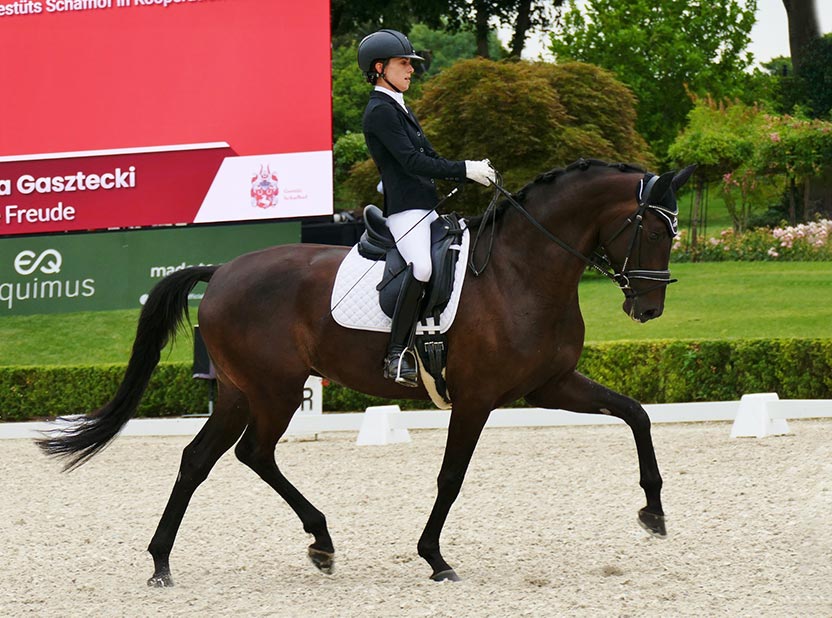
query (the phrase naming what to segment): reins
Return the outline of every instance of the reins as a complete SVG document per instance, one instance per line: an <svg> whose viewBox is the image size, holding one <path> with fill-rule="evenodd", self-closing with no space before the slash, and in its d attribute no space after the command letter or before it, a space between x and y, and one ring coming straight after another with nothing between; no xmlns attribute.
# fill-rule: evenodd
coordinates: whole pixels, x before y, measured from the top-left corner
<svg viewBox="0 0 832 618"><path fill-rule="evenodd" d="M649 194L649 189L658 177L654 176L645 184L642 178L639 193L639 208L633 216L628 217L616 233L607 240L601 243L600 247L604 247L616 238L633 223L637 224L621 271L616 271L605 255L595 252L591 258L586 256L550 232L521 205L512 196L502 185L502 176L497 172L497 182L492 183L495 190L491 201L484 214L480 225L472 244L469 262L469 266L475 276L479 276L485 269L490 259L495 234L494 225L496 221L496 205L498 193L503 195L511 206L520 213L539 231L548 239L599 273L618 285L627 297L634 297L648 293L660 287L668 285L678 280L671 279L669 270L658 271L642 269L627 271L627 267L642 228L644 212L651 207L642 197ZM486 226L488 217L491 217L491 235L484 263L478 268L475 261L475 250L483 230ZM634 279L656 281L658 284L637 293L631 286L630 281ZM603 262L607 268L602 267L598 262Z"/></svg>

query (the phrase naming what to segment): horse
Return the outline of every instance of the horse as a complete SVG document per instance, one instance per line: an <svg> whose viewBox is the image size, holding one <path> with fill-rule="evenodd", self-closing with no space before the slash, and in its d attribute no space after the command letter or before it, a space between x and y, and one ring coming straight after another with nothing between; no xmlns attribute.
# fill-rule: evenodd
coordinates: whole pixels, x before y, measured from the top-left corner
<svg viewBox="0 0 832 618"><path fill-rule="evenodd" d="M637 522L655 537L667 536L661 497L662 481L654 451L649 416L638 402L598 384L576 370L584 340L584 326L579 305L578 284L590 264L617 282L624 295L623 312L640 323L661 316L670 275L668 267L677 211L675 194L696 166L658 176L632 166L583 159L573 164L541 174L515 194L507 193L484 214L467 221L472 235L491 234L490 242L472 248L471 272L466 277L456 317L449 331L446 380L453 402L435 501L417 545L418 554L428 563L433 581L460 579L440 550L440 534L459 491L479 438L491 411L522 398L532 406L619 417L629 426L634 437L646 505L638 511ZM242 255L220 266L196 266L172 273L153 287L140 314L133 348L123 379L112 399L100 408L37 440L45 454L65 458L67 470L84 463L110 442L134 414L163 349L182 324L188 311L188 294L200 281L208 283L197 312L200 331L216 369L218 388L217 406L199 433L183 451L178 476L148 549L155 563L149 586L173 586L169 557L189 500L220 457L235 444L235 456L286 500L314 540L306 551L310 560L323 573L333 573L335 552L325 515L287 480L276 463L276 446L301 402L306 377L318 375L357 391L386 398L429 398L424 386L409 389L381 377L388 335L344 328L331 319L330 300L336 272L348 249L336 246L297 244L278 246Z"/></svg>

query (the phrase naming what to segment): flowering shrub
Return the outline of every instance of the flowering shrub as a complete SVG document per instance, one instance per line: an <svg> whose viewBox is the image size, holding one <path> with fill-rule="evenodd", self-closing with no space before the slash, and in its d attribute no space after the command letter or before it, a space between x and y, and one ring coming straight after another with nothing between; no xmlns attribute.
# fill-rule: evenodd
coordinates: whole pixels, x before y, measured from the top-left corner
<svg viewBox="0 0 832 618"><path fill-rule="evenodd" d="M731 218L734 231L742 232L748 229L755 205L767 204L777 202L782 191L781 183L775 182L775 178L761 175L750 167L745 165L722 175L721 187L725 206Z"/></svg>
<svg viewBox="0 0 832 618"><path fill-rule="evenodd" d="M742 233L735 233L732 229L723 230L720 236L708 239L695 248L690 248L686 230L682 230L675 240L672 250L672 260L677 262L700 261L817 261L832 260L832 220L822 219L811 223L772 229L758 228Z"/></svg>

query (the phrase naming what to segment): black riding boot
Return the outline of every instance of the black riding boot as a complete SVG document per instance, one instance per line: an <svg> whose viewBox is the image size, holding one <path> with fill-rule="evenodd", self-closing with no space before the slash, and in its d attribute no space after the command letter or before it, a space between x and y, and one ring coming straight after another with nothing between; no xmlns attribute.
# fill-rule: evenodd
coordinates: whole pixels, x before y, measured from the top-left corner
<svg viewBox="0 0 832 618"><path fill-rule="evenodd" d="M412 266L409 266L404 276L404 281L398 296L392 320L391 334L383 376L405 386L418 387L418 366L415 354L412 348L417 319L424 290L425 284L412 276Z"/></svg>

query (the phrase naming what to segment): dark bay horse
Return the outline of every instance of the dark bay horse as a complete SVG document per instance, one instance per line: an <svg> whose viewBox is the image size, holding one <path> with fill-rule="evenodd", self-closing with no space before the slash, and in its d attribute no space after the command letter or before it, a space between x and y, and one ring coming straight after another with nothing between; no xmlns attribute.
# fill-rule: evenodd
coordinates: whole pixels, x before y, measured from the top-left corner
<svg viewBox="0 0 832 618"><path fill-rule="evenodd" d="M462 482L482 430L492 410L524 397L531 405L594 414L608 414L624 420L633 432L647 505L638 514L639 523L655 536L666 536L660 493L662 482L654 452L648 415L638 402L607 389L575 371L585 338L577 287L594 249L602 251L625 296L623 309L631 318L643 322L662 315L676 209L675 191L687 180L694 168L656 176L628 166L581 160L564 169L550 171L502 201L493 216L471 220L472 233L488 227L494 244L480 243L473 261L481 264L490 251L488 267L477 276L467 276L456 319L448 334L447 382L453 403L444 457L438 477L438 494L417 547L430 566L433 580L459 579L440 552L440 534ZM329 314L334 277L347 249L333 246L285 245L247 254L219 267L194 267L173 273L154 287L141 313L134 346L123 381L111 402L38 442L47 454L68 457L68 469L84 462L110 442L133 415L163 349L187 313L188 294L199 281L209 282L198 312L200 329L217 370L218 404L201 431L185 449L172 493L148 549L156 567L148 585L172 586L169 555L190 498L222 454L236 443L235 454L289 503L314 541L307 550L314 565L328 574L334 567L334 549L325 518L282 474L275 460L275 447L302 400L303 384L310 374L320 375L358 391L388 398L429 398L424 388L407 389L381 377L388 335L344 329Z"/></svg>

